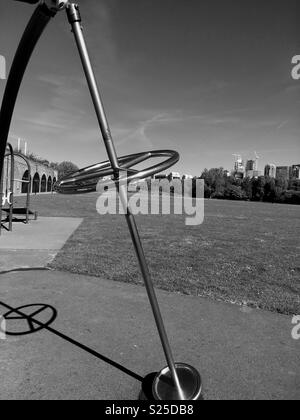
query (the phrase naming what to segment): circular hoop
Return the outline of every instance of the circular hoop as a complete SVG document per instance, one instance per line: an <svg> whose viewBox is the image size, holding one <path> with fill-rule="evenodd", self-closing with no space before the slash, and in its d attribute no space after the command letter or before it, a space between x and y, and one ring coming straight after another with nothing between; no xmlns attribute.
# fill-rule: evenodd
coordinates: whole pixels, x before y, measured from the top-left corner
<svg viewBox="0 0 300 420"><path fill-rule="evenodd" d="M167 150L159 150L129 155L118 158L118 161L120 166L118 170L121 180L128 183L136 179L143 179L152 176L169 168L178 162L179 158L179 154L175 151ZM115 172L108 160L82 169L57 182L54 189L61 194L78 194L94 192L100 179L105 177L114 176ZM161 158L164 157L169 158L160 163L139 171L131 169L134 166L152 158ZM127 172L127 176L122 177L122 172Z"/></svg>

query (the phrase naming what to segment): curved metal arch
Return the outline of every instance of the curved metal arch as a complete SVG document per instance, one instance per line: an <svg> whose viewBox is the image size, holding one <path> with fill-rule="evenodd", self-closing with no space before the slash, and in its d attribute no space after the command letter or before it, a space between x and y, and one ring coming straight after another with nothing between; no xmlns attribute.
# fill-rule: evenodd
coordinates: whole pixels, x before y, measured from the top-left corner
<svg viewBox="0 0 300 420"><path fill-rule="evenodd" d="M24 32L13 61L6 85L0 113L0 174L2 173L8 136L13 114L17 98L24 75L32 54L40 37L51 19L55 15L45 4L41 4L36 8Z"/></svg>

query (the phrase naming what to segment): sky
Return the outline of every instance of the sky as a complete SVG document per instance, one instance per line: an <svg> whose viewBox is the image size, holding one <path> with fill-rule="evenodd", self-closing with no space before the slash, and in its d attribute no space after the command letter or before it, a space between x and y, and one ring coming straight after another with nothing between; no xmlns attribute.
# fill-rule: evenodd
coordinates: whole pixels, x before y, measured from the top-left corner
<svg viewBox="0 0 300 420"><path fill-rule="evenodd" d="M199 176L204 168L221 167L232 169L235 152L245 159L253 159L255 150L260 157L260 170L266 164L287 165L300 164L300 82L292 79L292 58L300 53L299 15L300 11L299 0L80 0L84 32L119 156L148 150L173 149L180 153L182 159L172 170ZM32 58L22 86L11 128L11 140L15 145L17 136L28 141L30 151L51 161L60 162L64 160L72 161L82 167L107 159L97 122L72 34L64 12L60 12L49 24ZM0 55L5 56L8 71L17 46L34 6L6 0L0 0ZM0 80L0 100L3 95L6 80Z"/></svg>

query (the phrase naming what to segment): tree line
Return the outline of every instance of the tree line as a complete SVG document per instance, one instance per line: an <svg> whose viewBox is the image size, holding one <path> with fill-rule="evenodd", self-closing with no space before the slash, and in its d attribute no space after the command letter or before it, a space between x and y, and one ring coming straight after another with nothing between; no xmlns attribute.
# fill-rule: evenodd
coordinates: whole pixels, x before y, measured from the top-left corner
<svg viewBox="0 0 300 420"><path fill-rule="evenodd" d="M205 169L200 178L204 180L205 184L205 191L204 189L205 198L252 201L256 201L277 203L300 204L300 180L296 179L292 179L288 180L284 178L277 178L275 179L268 176L261 176L257 178L253 178L247 177L243 179L239 179L233 176L228 176L223 168L214 168L209 170Z"/></svg>

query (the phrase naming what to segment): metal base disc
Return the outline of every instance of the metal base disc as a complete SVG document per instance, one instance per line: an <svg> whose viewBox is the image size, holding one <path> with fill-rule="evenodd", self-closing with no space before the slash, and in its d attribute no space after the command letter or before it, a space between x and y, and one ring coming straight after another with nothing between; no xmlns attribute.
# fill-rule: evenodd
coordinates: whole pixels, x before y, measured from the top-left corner
<svg viewBox="0 0 300 420"><path fill-rule="evenodd" d="M164 368L161 372L157 374L155 378L152 386L152 390L153 396L155 400L172 400L176 401L183 400L197 400L201 399L202 383L200 375L196 369L186 364L180 363L176 363L176 369L181 387L182 396L181 398L179 392L175 386L172 379L169 367Z"/></svg>

